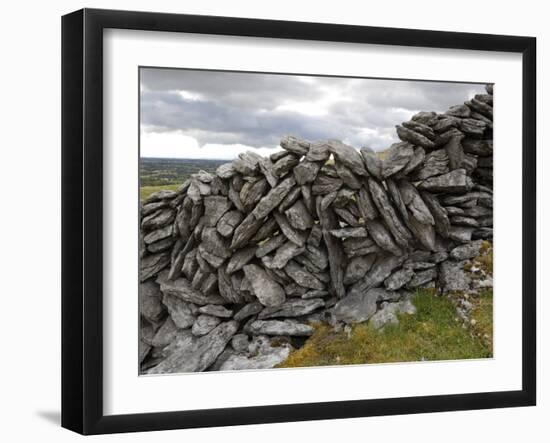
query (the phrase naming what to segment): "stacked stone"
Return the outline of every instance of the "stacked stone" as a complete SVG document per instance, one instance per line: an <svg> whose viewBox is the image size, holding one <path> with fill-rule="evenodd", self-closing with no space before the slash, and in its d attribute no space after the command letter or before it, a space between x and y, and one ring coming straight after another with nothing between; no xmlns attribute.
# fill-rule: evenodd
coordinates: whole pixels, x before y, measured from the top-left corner
<svg viewBox="0 0 550 443"><path fill-rule="evenodd" d="M396 128L400 142L391 146L383 159L367 147L358 150L337 140L310 142L289 136L280 141L283 150L265 158L251 152L242 153L236 161L220 166L214 175L200 170L175 191L161 191L148 198L141 206L140 272L140 360L142 373L155 373L268 368L285 360L292 348L300 346L313 331L312 321L355 323L368 321L381 326L398 311L413 312L408 296L418 287L436 286L444 291L469 290L469 281L463 270L464 261L479 253L480 239L492 239L492 139L493 103L492 86L488 84L486 92L441 114L420 112Z"/></svg>

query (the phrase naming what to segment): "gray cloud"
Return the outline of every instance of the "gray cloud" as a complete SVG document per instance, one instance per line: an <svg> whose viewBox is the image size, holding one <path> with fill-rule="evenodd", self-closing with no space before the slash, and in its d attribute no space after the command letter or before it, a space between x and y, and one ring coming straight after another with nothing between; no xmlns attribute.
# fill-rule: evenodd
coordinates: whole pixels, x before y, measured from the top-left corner
<svg viewBox="0 0 550 443"><path fill-rule="evenodd" d="M255 148L277 146L282 135L291 134L311 140L338 138L357 146L367 145L377 149L385 149L396 139L394 127L420 110L444 111L452 105L461 103L473 95L483 90L483 85L454 83L318 77L147 68L141 70L141 124L145 131L152 132L178 131L196 139L199 144L240 144Z"/></svg>

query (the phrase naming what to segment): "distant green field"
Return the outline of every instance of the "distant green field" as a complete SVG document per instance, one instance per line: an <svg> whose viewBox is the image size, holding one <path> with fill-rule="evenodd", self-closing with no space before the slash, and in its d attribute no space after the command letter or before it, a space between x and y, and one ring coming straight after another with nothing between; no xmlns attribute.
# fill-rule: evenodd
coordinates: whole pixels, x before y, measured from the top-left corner
<svg viewBox="0 0 550 443"><path fill-rule="evenodd" d="M203 170L212 173L216 170L219 165L228 162L224 160L179 159L147 158L141 158L139 167L140 181L140 200L142 201L155 192L162 190L175 190L187 179L194 173Z"/></svg>
<svg viewBox="0 0 550 443"><path fill-rule="evenodd" d="M146 199L152 194L161 190L174 190L174 191L178 189L180 185L178 184L169 184L171 185L151 186L144 186L140 187L140 200L142 201Z"/></svg>
<svg viewBox="0 0 550 443"><path fill-rule="evenodd" d="M212 173L216 170L219 165L228 162L224 160L179 159L147 158L141 158L139 166L140 172L140 182L141 186L157 186L175 184L180 184L188 178L192 174L202 170Z"/></svg>

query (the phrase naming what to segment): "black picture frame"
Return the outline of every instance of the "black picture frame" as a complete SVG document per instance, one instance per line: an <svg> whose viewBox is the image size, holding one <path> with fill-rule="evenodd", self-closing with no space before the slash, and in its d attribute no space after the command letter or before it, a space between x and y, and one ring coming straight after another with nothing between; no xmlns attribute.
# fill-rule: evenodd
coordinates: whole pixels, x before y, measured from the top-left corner
<svg viewBox="0 0 550 443"><path fill-rule="evenodd" d="M82 434L96 434L343 418L525 406L536 405L536 84L536 38L525 37L401 29L188 15L84 9L63 16L62 21L62 426ZM522 389L515 391L478 393L264 406L106 416L103 412L102 272L103 254L102 203L103 125L102 120L103 30L107 28L309 40L439 48L510 52L522 54L523 88L522 193L523 197L522 330Z"/></svg>

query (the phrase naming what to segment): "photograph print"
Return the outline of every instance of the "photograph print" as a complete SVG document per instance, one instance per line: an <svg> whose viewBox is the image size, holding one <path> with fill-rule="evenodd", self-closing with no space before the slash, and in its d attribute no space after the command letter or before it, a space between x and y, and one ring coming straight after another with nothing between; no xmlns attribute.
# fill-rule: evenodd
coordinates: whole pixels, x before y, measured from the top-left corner
<svg viewBox="0 0 550 443"><path fill-rule="evenodd" d="M153 375L218 371L253 370L493 358L493 84L201 70L142 66L139 70L139 282L139 375Z"/></svg>

